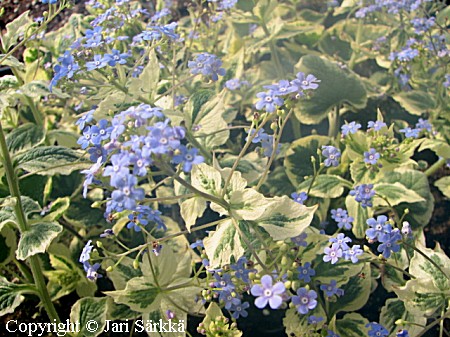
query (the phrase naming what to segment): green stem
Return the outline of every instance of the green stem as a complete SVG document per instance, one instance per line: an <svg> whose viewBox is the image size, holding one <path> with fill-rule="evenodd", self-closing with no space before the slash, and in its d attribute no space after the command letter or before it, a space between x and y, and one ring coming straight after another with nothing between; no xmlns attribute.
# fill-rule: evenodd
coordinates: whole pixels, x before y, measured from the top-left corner
<svg viewBox="0 0 450 337"><path fill-rule="evenodd" d="M16 199L15 210L15 214L17 218L20 232L23 233L29 230L29 228L24 211L22 206L20 190L15 172L8 149L3 129L0 122L0 146L2 154L2 158L5 171L11 196ZM57 323L61 322L49 295L43 274L38 256L35 255L30 257L30 262L31 270L36 287L40 295L40 298L49 317L53 322L53 320Z"/></svg>
<svg viewBox="0 0 450 337"><path fill-rule="evenodd" d="M284 77L285 73L280 61L279 55L277 51L276 46L273 39L269 39L269 47L274 60L275 65L278 73L281 77ZM266 36L266 37L270 38L270 32L263 18L261 18L261 26Z"/></svg>
<svg viewBox="0 0 450 337"><path fill-rule="evenodd" d="M336 138L338 134L339 130L340 123L339 112L339 105L336 105L334 110L331 110L328 115L329 126L329 130L328 135L331 138Z"/></svg>
<svg viewBox="0 0 450 337"><path fill-rule="evenodd" d="M446 159L442 158L441 158L431 166L424 172L427 177L429 177L433 175L446 163Z"/></svg>
<svg viewBox="0 0 450 337"><path fill-rule="evenodd" d="M290 109L290 110L283 122L277 137L273 146L272 152L269 160L261 177L259 180L257 185L255 189L258 190L262 185L264 183L267 176L270 168L276 156L277 148L278 150L278 145L280 142L283 131L293 111L293 109Z"/></svg>
<svg viewBox="0 0 450 337"><path fill-rule="evenodd" d="M437 319L433 322L425 327L425 329L420 332L416 337L421 337L426 334L426 332L445 319L450 317L450 311L448 312L440 317L441 318Z"/></svg>

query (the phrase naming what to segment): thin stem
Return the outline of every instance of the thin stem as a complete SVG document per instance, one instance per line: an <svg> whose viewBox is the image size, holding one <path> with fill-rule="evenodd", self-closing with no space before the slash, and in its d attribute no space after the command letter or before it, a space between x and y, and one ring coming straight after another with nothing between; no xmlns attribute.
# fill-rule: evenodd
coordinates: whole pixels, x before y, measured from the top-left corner
<svg viewBox="0 0 450 337"><path fill-rule="evenodd" d="M292 107L284 120L281 125L280 130L273 146L272 152L269 160L262 175L259 180L257 185L255 188L256 190L260 190L259 189L265 181L271 166L276 156L277 149L280 142L283 131L293 111Z"/></svg>
<svg viewBox="0 0 450 337"><path fill-rule="evenodd" d="M334 110L331 110L328 115L329 125L329 129L328 136L331 138L336 138L338 134L340 124L339 111L339 105L336 105Z"/></svg>
<svg viewBox="0 0 450 337"><path fill-rule="evenodd" d="M256 128L254 133L250 135L253 126L253 122L249 131L249 135L247 139L247 141L236 159L231 169L230 173L225 182L222 193L222 197L224 196L227 190L228 186L237 167L240 161L250 146L253 140L257 135L259 131L271 117L271 115L267 115L263 120L260 125Z"/></svg>
<svg viewBox="0 0 450 337"><path fill-rule="evenodd" d="M2 154L3 165L6 173L9 188L11 196L16 199L15 212L18 222L20 232L23 233L29 230L29 226L22 206L20 190L15 172L8 149L3 129L0 122L0 146ZM57 323L61 322L49 295L43 274L38 256L34 255L29 258L30 262L31 270L36 287L40 295L40 298L50 319Z"/></svg>
<svg viewBox="0 0 450 337"><path fill-rule="evenodd" d="M426 332L445 319L450 317L450 311L449 311L443 315L438 319L437 319L433 322L431 324L427 325L425 329L420 332L416 337L421 337L426 334Z"/></svg>

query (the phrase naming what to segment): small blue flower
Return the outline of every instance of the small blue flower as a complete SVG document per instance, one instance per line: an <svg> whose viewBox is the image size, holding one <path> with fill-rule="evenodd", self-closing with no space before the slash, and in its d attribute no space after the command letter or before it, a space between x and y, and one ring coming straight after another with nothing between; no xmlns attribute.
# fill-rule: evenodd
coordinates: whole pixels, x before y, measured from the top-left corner
<svg viewBox="0 0 450 337"><path fill-rule="evenodd" d="M338 296L339 297L344 295L344 290L340 288L337 288L337 284L336 280L332 280L331 279L330 284L322 284L320 287L320 288L326 295L326 296L330 297L334 295Z"/></svg>
<svg viewBox="0 0 450 337"><path fill-rule="evenodd" d="M240 257L242 258L239 258L236 264L231 265L231 269L235 270L235 277L236 277L246 283L250 283L249 274L252 273L256 273L257 269L247 269L246 265L248 261L245 257Z"/></svg>
<svg viewBox="0 0 450 337"><path fill-rule="evenodd" d="M90 260L90 255L94 246L90 243L92 243L92 240L89 240L86 244L82 251L81 255L80 253L79 261L80 263L84 263Z"/></svg>
<svg viewBox="0 0 450 337"><path fill-rule="evenodd" d="M347 123L341 126L342 134L343 136L347 136L349 133L353 134L357 132L361 127L361 124L357 123L353 121L353 122L347 124Z"/></svg>
<svg viewBox="0 0 450 337"><path fill-rule="evenodd" d="M103 57L101 55L96 54L94 57L93 61L87 62L86 65L86 69L89 71L96 69L99 69L105 67L107 64L108 60L107 60Z"/></svg>
<svg viewBox="0 0 450 337"><path fill-rule="evenodd" d="M371 228L367 229L366 231L366 235L369 240L375 241L379 240L386 234L391 232L392 231L392 227L388 222L388 218L384 215L380 215L382 216L378 216L376 220L374 218L370 218L366 220L367 226L368 224Z"/></svg>
<svg viewBox="0 0 450 337"><path fill-rule="evenodd" d="M280 307L283 301L282 296L286 289L283 282L278 282L273 285L273 278L269 275L264 275L261 279L261 284L256 284L252 286L251 291L252 296L257 296L255 302L255 306L259 308L259 309L263 309L268 303L272 309L276 309Z"/></svg>
<svg viewBox="0 0 450 337"><path fill-rule="evenodd" d="M385 337L389 336L389 331L380 324L375 322L367 323L365 327L370 329L368 332L368 336L371 337Z"/></svg>
<svg viewBox="0 0 450 337"><path fill-rule="evenodd" d="M336 238L331 238L330 237L329 242L335 244L336 242L343 251L350 249L348 248L350 247L346 244L349 242L352 242L351 238L345 236L345 234L341 233L339 233Z"/></svg>
<svg viewBox="0 0 450 337"><path fill-rule="evenodd" d="M282 96L287 95L295 92L299 89L296 86L292 85L289 81L285 80L280 80L279 83L272 85L267 85L263 87L270 90L275 94L273 95Z"/></svg>
<svg viewBox="0 0 450 337"><path fill-rule="evenodd" d="M326 337L339 337L341 336L331 330L327 330L327 334Z"/></svg>
<svg viewBox="0 0 450 337"><path fill-rule="evenodd" d="M306 75L302 72L300 72L296 74L296 79L294 79L291 83L292 85L297 87L297 89L299 92L303 90L314 90L318 88L321 81L317 79L314 75L310 74Z"/></svg>
<svg viewBox="0 0 450 337"><path fill-rule="evenodd" d="M400 330L396 333L396 337L409 337L409 334L407 330L403 329L401 330Z"/></svg>
<svg viewBox="0 0 450 337"><path fill-rule="evenodd" d="M432 126L431 123L427 120L425 120L421 118L420 117L417 124L416 122L415 128L421 130L425 130L429 132L433 131L432 130Z"/></svg>
<svg viewBox="0 0 450 337"><path fill-rule="evenodd" d="M46 3L51 4L55 4L59 1L57 0L42 0L43 5L44 4L48 4Z"/></svg>
<svg viewBox="0 0 450 337"><path fill-rule="evenodd" d="M308 317L308 324L312 325L316 325L320 322L324 320L324 318L320 316L318 317L317 317L313 315L312 315Z"/></svg>
<svg viewBox="0 0 450 337"><path fill-rule="evenodd" d="M302 287L297 290L297 296L292 296L292 303L296 306L297 310L300 314L304 314L308 313L309 310L313 310L317 305L317 300L316 302L317 294L314 290L307 290L306 288Z"/></svg>
<svg viewBox="0 0 450 337"><path fill-rule="evenodd" d="M200 155L198 155L198 149L194 148L188 149L183 145L179 148L180 153L174 156L172 160L174 164L183 164L183 171L186 172L190 172L192 169L193 165L197 165L203 163L204 161L204 157Z"/></svg>
<svg viewBox="0 0 450 337"><path fill-rule="evenodd" d="M255 105L255 106L257 110L264 110L270 113L273 113L276 109L276 108L281 106L284 104L284 100L282 98L278 97L274 91L270 90L267 92L260 92L255 95L259 98L259 100Z"/></svg>
<svg viewBox="0 0 450 337"><path fill-rule="evenodd" d="M314 276L315 276L315 270L311 268L311 264L310 262L306 262L305 264L297 268L297 270L299 273L298 277L299 279L304 281L304 282L308 283L311 281L311 277Z"/></svg>
<svg viewBox="0 0 450 337"><path fill-rule="evenodd" d="M291 240L295 245L300 246L306 247L308 245L306 241L304 240L307 238L307 234L305 233L301 233L301 234L295 237L291 238Z"/></svg>
<svg viewBox="0 0 450 337"><path fill-rule="evenodd" d="M298 193L297 192L293 192L291 195L291 198L296 202L303 205L306 200L308 199L308 196L306 192L302 192Z"/></svg>
<svg viewBox="0 0 450 337"><path fill-rule="evenodd" d="M380 157L380 154L373 148L371 148L368 152L364 152L364 162L367 164L375 165Z"/></svg>
<svg viewBox="0 0 450 337"><path fill-rule="evenodd" d="M354 218L348 215L347 211L340 208L331 210L331 218L335 220L337 223L338 228L344 228L348 230L352 229L352 223L354 220Z"/></svg>
<svg viewBox="0 0 450 337"><path fill-rule="evenodd" d="M190 245L190 248L194 249L197 248L204 248L203 240L199 239L198 240Z"/></svg>
<svg viewBox="0 0 450 337"><path fill-rule="evenodd" d="M86 277L90 280L92 281L96 281L98 278L102 278L102 275L96 272L100 268L100 264L98 263L93 264L95 265L90 265L89 262L84 262L83 266L86 273L87 273Z"/></svg>
<svg viewBox="0 0 450 337"><path fill-rule="evenodd" d="M114 231L111 229L105 229L103 233L99 235L101 238L105 238L110 237L115 235Z"/></svg>
<svg viewBox="0 0 450 337"><path fill-rule="evenodd" d="M407 127L403 129L398 130L402 133L404 133L406 138L418 138L421 130L417 128L412 129L409 127Z"/></svg>
<svg viewBox="0 0 450 337"><path fill-rule="evenodd" d="M322 154L325 158L324 163L326 167L334 166L335 167L339 165L339 159L341 156L341 152L336 147L332 146L322 146Z"/></svg>
<svg viewBox="0 0 450 337"><path fill-rule="evenodd" d="M221 68L222 64L222 61L212 54L206 53L202 53L197 55L193 61L188 61L188 66L191 70L191 74L201 74L205 76L210 76L213 81L217 81L219 75L224 76L226 72L224 68Z"/></svg>
<svg viewBox="0 0 450 337"><path fill-rule="evenodd" d="M113 67L114 66L117 64L126 64L126 59L131 56L127 53L120 53L120 51L115 49L112 49L112 53L110 54L105 54L104 57L105 61L109 64L108 65Z"/></svg>
<svg viewBox="0 0 450 337"><path fill-rule="evenodd" d="M244 317L245 319L248 315L248 312L245 310L249 308L250 304L247 302L242 302L237 305L232 305L230 309L229 309L232 314L232 317L236 319L240 318L238 317Z"/></svg>
<svg viewBox="0 0 450 337"><path fill-rule="evenodd" d="M363 208L368 207L372 207L372 199L375 194L375 192L373 189L373 184L364 184L354 187L356 188L348 193L352 196L354 196L356 201L360 203Z"/></svg>
<svg viewBox="0 0 450 337"><path fill-rule="evenodd" d="M84 129L86 124L91 122L93 120L95 109L93 109L87 112L78 119L75 123L75 125L78 125L80 130L82 130Z"/></svg>
<svg viewBox="0 0 450 337"><path fill-rule="evenodd" d="M339 243L333 243L331 247L325 247L324 251L325 255L323 257L323 261L326 262L330 262L331 260L331 264L335 264L338 260L340 258L343 256L343 252L341 248L340 247Z"/></svg>
<svg viewBox="0 0 450 337"><path fill-rule="evenodd" d="M378 121L372 122L374 121L369 121L368 124L368 128L371 128L375 130L376 131L380 131L382 128L387 126L386 123L376 120Z"/></svg>
<svg viewBox="0 0 450 337"><path fill-rule="evenodd" d="M232 79L231 79L225 82L225 87L228 89L233 91L239 89L241 85L240 80L236 78Z"/></svg>
<svg viewBox="0 0 450 337"><path fill-rule="evenodd" d="M358 260L358 256L362 255L364 250L360 249L360 245L354 245L351 247L349 247L349 249L345 251L344 252L344 258L347 260L351 260L353 264L354 263L356 263L360 260Z"/></svg>
<svg viewBox="0 0 450 337"><path fill-rule="evenodd" d="M396 253L400 251L400 246L397 242L401 240L402 238L401 234L399 229L395 228L389 233L384 234L381 239L378 240L383 243L377 247L378 252L382 253L383 257L387 259L388 258L390 257L392 252Z"/></svg>

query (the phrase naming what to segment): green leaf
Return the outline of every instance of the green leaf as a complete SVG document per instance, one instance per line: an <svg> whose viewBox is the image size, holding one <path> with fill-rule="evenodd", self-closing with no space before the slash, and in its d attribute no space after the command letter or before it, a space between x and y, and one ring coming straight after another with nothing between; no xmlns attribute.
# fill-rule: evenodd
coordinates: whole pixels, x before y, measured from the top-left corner
<svg viewBox="0 0 450 337"><path fill-rule="evenodd" d="M50 91L48 82L41 80L34 80L30 82L25 84L21 88L21 92L25 95L32 98L45 97L51 94L56 96L59 98L68 98L72 96L62 92L59 88L54 87L52 89L52 91Z"/></svg>
<svg viewBox="0 0 450 337"><path fill-rule="evenodd" d="M355 313L350 313L345 315L342 319L338 319L336 322L336 331L340 336L353 337L359 337L367 335L367 328L365 327L369 322L368 320L359 314Z"/></svg>
<svg viewBox="0 0 450 337"><path fill-rule="evenodd" d="M31 256L36 254L45 252L48 247L53 239L56 238L63 228L56 222L39 222L31 225L29 229L21 234L16 255L18 260L24 260Z"/></svg>
<svg viewBox="0 0 450 337"><path fill-rule="evenodd" d="M142 96L147 97L152 96L155 92L156 87L159 81L160 69L159 62L156 54L155 49L151 49L148 57L149 59L147 64L138 78L131 78L127 86L130 94L136 97Z"/></svg>
<svg viewBox="0 0 450 337"><path fill-rule="evenodd" d="M123 289L126 287L126 283L133 278L143 276L142 271L138 268L137 270L133 266L133 261L135 260L128 257L124 257L120 264L114 267L113 271L108 272L108 276L114 284L114 288L120 290L118 289Z"/></svg>
<svg viewBox="0 0 450 337"><path fill-rule="evenodd" d="M420 116L429 111L435 108L436 104L432 96L424 91L416 90L409 91L403 91L397 94L392 95L392 98L396 101L406 110L411 114L415 115Z"/></svg>
<svg viewBox="0 0 450 337"><path fill-rule="evenodd" d="M326 175L318 175L315 180L309 193L309 195L321 198L336 198L341 196L344 191L344 187L352 189L352 184L348 181L340 177L335 175L328 174ZM307 191L313 178L309 178L302 183L297 187L297 190L302 191Z"/></svg>
<svg viewBox="0 0 450 337"><path fill-rule="evenodd" d="M187 109L187 111L191 113L190 118L187 119L187 128L193 130L193 136L204 146L209 149L219 146L225 143L229 137L230 133L228 129L228 125L224 118L224 115L226 111L224 101L225 95L225 91L222 92L202 105L197 113L195 109ZM219 130L225 130L221 132L215 132Z"/></svg>
<svg viewBox="0 0 450 337"><path fill-rule="evenodd" d="M60 146L43 146L41 147L37 147L30 150L23 154L16 156L17 167L31 173L42 175L53 175L58 174L67 175L76 170L87 169L92 165L86 159L82 159L78 151Z"/></svg>
<svg viewBox="0 0 450 337"><path fill-rule="evenodd" d="M330 302L329 316L332 316L339 312L344 311L348 312L358 310L366 304L370 294L371 288L371 282L372 282L370 277L361 277L358 275L351 277L348 283L340 287L344 290L344 295L338 298L336 302ZM364 273L366 275L370 275L370 263L365 263L361 273Z"/></svg>
<svg viewBox="0 0 450 337"><path fill-rule="evenodd" d="M7 146L10 153L15 154L28 150L40 144L44 141L45 137L45 133L42 127L36 125L32 123L26 123L11 131L8 135L6 139Z"/></svg>
<svg viewBox="0 0 450 337"><path fill-rule="evenodd" d="M379 183L374 185L374 189L376 193L385 198L386 198L391 206L395 206L403 202L408 203L424 202L426 200L414 191L406 188L405 186L398 182L392 183ZM388 206L383 198L376 197L374 200L374 205L383 205Z"/></svg>
<svg viewBox="0 0 450 337"><path fill-rule="evenodd" d="M207 237L203 240L206 253L209 259L211 268L215 268L221 266L231 263L232 257L236 262L245 252L244 243L242 242L238 232L233 224L231 219L226 219L219 223L215 231L210 231ZM240 227L245 223L240 221L239 225Z"/></svg>
<svg viewBox="0 0 450 337"><path fill-rule="evenodd" d="M297 186L305 180L305 176L312 176L314 173L311 157L315 157L315 162L316 170L318 170L320 161L317 151L322 146L328 144L330 140L329 137L313 135L311 136L304 137L293 142L288 149L284 161L284 165L286 169L286 173L289 179L294 186Z"/></svg>
<svg viewBox="0 0 450 337"><path fill-rule="evenodd" d="M448 198L450 198L450 176L446 176L446 177L441 178L436 181L435 181L434 185L439 188L440 191Z"/></svg>
<svg viewBox="0 0 450 337"><path fill-rule="evenodd" d="M300 235L310 224L317 208L317 205L310 207L297 203L287 196L283 196L281 197L275 197L271 199L266 199L270 202L265 208L264 213L255 222L267 232L271 236L273 240L283 240Z"/></svg>
<svg viewBox="0 0 450 337"><path fill-rule="evenodd" d="M131 308L132 310L143 313L147 312L151 312L158 309L161 300L160 289L146 277L136 277L127 282L125 289L121 290L105 292L106 295L112 297L115 303L124 304Z"/></svg>
<svg viewBox="0 0 450 337"><path fill-rule="evenodd" d="M51 208L50 206L49 212L43 219L47 221L55 221L57 220L66 212L70 205L70 199L69 197L66 197L62 198L58 198L51 203Z"/></svg>
<svg viewBox="0 0 450 337"><path fill-rule="evenodd" d="M404 304L400 299L396 298L390 298L386 300L386 304L382 307L380 315L380 322L388 331L392 332L396 332L399 328L395 322L400 319L404 321L413 323L415 324L411 324L407 323L403 326L408 330L410 336L415 336L424 329L420 325L425 326L427 320L422 314L418 315L414 315L407 311Z"/></svg>
<svg viewBox="0 0 450 337"><path fill-rule="evenodd" d="M0 316L3 316L7 314L13 313L15 309L23 302L24 298L21 294L26 291L25 285L20 285L8 282L6 278L0 276Z"/></svg>
<svg viewBox="0 0 450 337"><path fill-rule="evenodd" d="M330 283L333 279L339 284L344 284L348 282L351 278L360 274L363 267L359 264L354 264L350 261L345 261L332 265L328 262L323 262L323 249L331 244L327 241L320 245L321 249L318 251L322 252L318 255L316 250L316 254L313 265L316 272L315 278L319 279L321 283Z"/></svg>
<svg viewBox="0 0 450 337"><path fill-rule="evenodd" d="M2 66L7 66L15 68L18 70L22 71L24 69L25 65L12 55L10 55L2 62ZM0 59L2 59L5 55L6 54L0 54Z"/></svg>
<svg viewBox="0 0 450 337"><path fill-rule="evenodd" d="M297 118L303 123L308 124L317 124L327 117L328 112L335 107L344 104L348 104L358 109L365 108L367 101L367 96L363 83L357 75L348 69L341 69L338 65L320 57L312 55L307 55L302 57L296 67L297 71L301 71L307 74L312 74L318 78L321 82L318 88L314 92L313 96L307 100L303 100L297 105L297 109L294 110Z"/></svg>
<svg viewBox="0 0 450 337"><path fill-rule="evenodd" d="M203 198L199 197L193 197L182 202L180 206L180 212L182 217L185 222L186 227L189 232L190 228L196 223L197 218L201 217L206 209L206 202Z"/></svg>
<svg viewBox="0 0 450 337"><path fill-rule="evenodd" d="M422 142L418 151L423 151L427 149L429 149L436 153L437 156L444 158L450 158L450 144L447 142L443 140L437 139L431 139L425 138Z"/></svg>
<svg viewBox="0 0 450 337"><path fill-rule="evenodd" d="M369 213L369 208L363 208L360 203L357 202L353 196L348 195L345 200L346 207L349 215L354 218L352 230L353 234L358 238L361 239L365 237L365 232L367 228L367 222L366 224L367 219L371 216L371 212Z"/></svg>
<svg viewBox="0 0 450 337"><path fill-rule="evenodd" d="M122 304L118 304L112 301L109 305L109 309L108 318L114 321L119 320L130 320L135 319L135 318L140 316L141 314L132 310L126 305Z"/></svg>
<svg viewBox="0 0 450 337"><path fill-rule="evenodd" d="M78 300L73 306L70 315L70 321L79 323L80 330L78 336L92 337L100 335L103 331L106 324L107 313L109 309L110 298L106 297L97 298L93 297L86 297Z"/></svg>
<svg viewBox="0 0 450 337"><path fill-rule="evenodd" d="M250 152L243 157L239 162L236 171L240 172L243 178L250 184L258 179L262 173L267 163L267 158L262 158L255 152ZM227 167L231 168L237 159L237 155L225 154L220 163L222 167ZM273 176L271 174L271 179Z"/></svg>
<svg viewBox="0 0 450 337"><path fill-rule="evenodd" d="M33 23L32 19L29 16L30 11L28 10L6 25L6 33L1 35L1 41L3 50L7 52L10 48L16 44L20 36L24 35Z"/></svg>
<svg viewBox="0 0 450 337"><path fill-rule="evenodd" d="M17 248L17 240L15 232L11 228L7 227L1 228L0 224L0 264L5 265L9 263L12 259Z"/></svg>
<svg viewBox="0 0 450 337"><path fill-rule="evenodd" d="M412 229L421 228L427 224L431 217L434 205L434 199L432 194L431 194L427 176L422 172L414 170L402 168L398 168L393 171L386 171L378 183L394 184L399 183L406 187L407 189L415 192L425 200L423 201L412 203L401 203L394 207L399 215L403 214L405 209L409 209L409 213L405 216L404 220L410 222Z"/></svg>
<svg viewBox="0 0 450 337"><path fill-rule="evenodd" d="M262 194L251 188L247 188L249 189L234 191L232 194L230 200L231 215L238 220L255 220L261 217L266 210L267 205L268 207L269 201Z"/></svg>
<svg viewBox="0 0 450 337"><path fill-rule="evenodd" d="M191 173L191 184L196 188L203 192L212 194L213 195L220 195L221 191L222 179L221 173L216 169L206 164L203 163L198 165L193 166Z"/></svg>

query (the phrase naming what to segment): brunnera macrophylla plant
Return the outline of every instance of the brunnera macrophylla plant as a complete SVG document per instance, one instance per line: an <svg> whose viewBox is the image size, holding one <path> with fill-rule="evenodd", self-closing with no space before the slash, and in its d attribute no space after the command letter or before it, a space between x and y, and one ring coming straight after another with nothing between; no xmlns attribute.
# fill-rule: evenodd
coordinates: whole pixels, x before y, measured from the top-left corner
<svg viewBox="0 0 450 337"><path fill-rule="evenodd" d="M443 30L449 7L428 1L328 2L323 9L299 9L303 1L193 1L183 16L170 0L148 4L129 0L92 0L87 3L89 15L74 14L60 30L44 33L49 21L71 4L67 1L50 1L47 15L33 22L26 12L8 26L2 40L0 63L9 66L14 74L2 79L0 140L3 168L1 230L7 257L2 262L12 279L1 277L0 313L12 313L29 293L38 295L51 321L61 321L53 303L75 290L80 298L73 306L69 318L82 324L90 320L98 321L98 331L80 331L80 335L99 335L110 321L136 320L171 321L185 325L193 315L205 318L195 329L200 336L242 336L246 320L256 320L258 310L271 319L276 312L283 312L283 329L288 336L424 336L430 328L445 334L444 320L449 317L450 260L437 243L434 249L426 247L422 228L430 221L434 205L428 178L449 162L450 150L447 137L448 77L448 45ZM388 295L382 308L371 308L370 296L380 286ZM427 166L414 155L429 151L439 157ZM434 183L449 198L447 175ZM20 46L27 46L23 63L12 55ZM376 319L365 317L364 308L381 314ZM318 126L318 131L305 134L306 124ZM106 289L98 279L108 279L113 285ZM406 111L409 115L406 121L397 116ZM48 262L43 269L40 256Z"/></svg>

